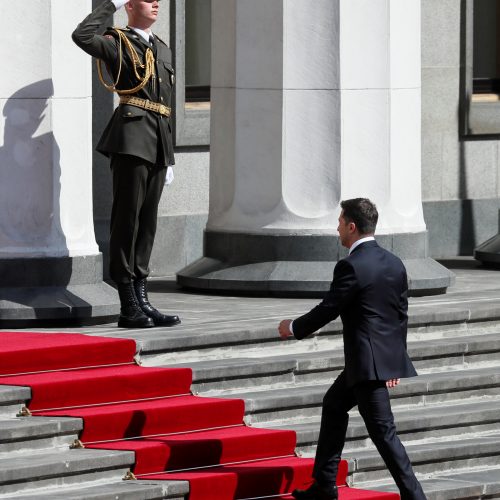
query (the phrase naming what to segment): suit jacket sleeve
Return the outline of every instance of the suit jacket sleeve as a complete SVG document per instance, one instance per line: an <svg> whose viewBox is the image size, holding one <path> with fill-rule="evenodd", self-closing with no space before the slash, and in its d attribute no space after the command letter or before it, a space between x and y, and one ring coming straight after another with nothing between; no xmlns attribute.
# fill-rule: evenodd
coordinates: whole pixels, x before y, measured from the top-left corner
<svg viewBox="0 0 500 500"><path fill-rule="evenodd" d="M335 267L333 280L330 287L322 302L307 313L293 321L293 328L294 336L299 340L311 334L335 319L339 316L343 308L351 302L359 288L355 273L351 264L345 260L340 260Z"/></svg>
<svg viewBox="0 0 500 500"><path fill-rule="evenodd" d="M80 23L72 34L73 41L83 50L90 55L96 58L101 59L108 64L112 65L118 59L118 43L115 38L99 35L97 33L116 10L114 5L110 0L106 0L101 4L95 10Z"/></svg>
<svg viewBox="0 0 500 500"><path fill-rule="evenodd" d="M407 275L404 271L402 289L400 297L399 308L399 315L400 319L401 331L403 336L405 349L407 348L407 336L408 314L408 288Z"/></svg>

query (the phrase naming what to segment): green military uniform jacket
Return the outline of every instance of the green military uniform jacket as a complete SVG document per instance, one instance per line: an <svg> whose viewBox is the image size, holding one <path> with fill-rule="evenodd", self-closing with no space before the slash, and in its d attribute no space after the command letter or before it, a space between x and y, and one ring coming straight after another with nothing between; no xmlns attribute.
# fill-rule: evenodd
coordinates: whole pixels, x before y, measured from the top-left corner
<svg viewBox="0 0 500 500"><path fill-rule="evenodd" d="M107 156L116 153L137 156L151 163L163 166L174 164L173 144L170 118L157 113L126 104L120 104L111 118L100 139L96 149ZM103 61L114 80L118 73L119 65L120 43L118 34L109 27L103 35L97 34L116 9L111 0L105 0L86 19L81 22L73 33L72 38L77 45L90 55ZM171 107L174 78L171 49L155 35L156 44L155 67L156 78L152 79L133 96L159 103ZM122 67L120 77L116 87L119 91L136 87L139 82L135 75L131 59L123 43ZM124 28L123 31L132 44L142 63L145 59L146 50L153 47L131 28Z"/></svg>

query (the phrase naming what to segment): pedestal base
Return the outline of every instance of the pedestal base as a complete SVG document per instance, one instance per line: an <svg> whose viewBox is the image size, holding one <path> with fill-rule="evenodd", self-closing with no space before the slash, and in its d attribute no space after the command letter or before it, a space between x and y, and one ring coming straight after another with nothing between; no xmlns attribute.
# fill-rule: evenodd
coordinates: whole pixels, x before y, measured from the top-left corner
<svg viewBox="0 0 500 500"><path fill-rule="evenodd" d="M289 296L307 296L314 297L323 295L329 288L335 263L348 253L341 247L338 237L315 235L258 235L205 232L205 256L177 273L177 282L184 287L204 291ZM453 273L432 259L425 256L425 232L416 234L384 235L377 237L378 243L401 257L407 269L410 296L442 294L454 283L455 277Z"/></svg>
<svg viewBox="0 0 500 500"><path fill-rule="evenodd" d="M10 328L44 324L50 322L62 324L93 324L114 321L119 313L119 302L116 290L102 281L102 254L83 257L76 257L21 259L0 259L0 274L2 278L0 293L0 328Z"/></svg>
<svg viewBox="0 0 500 500"><path fill-rule="evenodd" d="M480 261L484 264L497 267L500 267L500 234L496 235L480 245L474 250L474 258Z"/></svg>

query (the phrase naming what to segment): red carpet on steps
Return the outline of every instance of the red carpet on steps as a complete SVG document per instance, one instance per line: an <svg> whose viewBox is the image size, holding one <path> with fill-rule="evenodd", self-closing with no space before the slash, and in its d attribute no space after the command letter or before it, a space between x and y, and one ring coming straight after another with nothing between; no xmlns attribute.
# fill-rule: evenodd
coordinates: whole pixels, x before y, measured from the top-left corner
<svg viewBox="0 0 500 500"><path fill-rule="evenodd" d="M350 488L346 486L338 488L339 494L338 496L339 500L396 500L400 498L398 494L382 492L367 490L363 490L355 488ZM279 500L296 500L291 495L287 495L279 498Z"/></svg>
<svg viewBox="0 0 500 500"><path fill-rule="evenodd" d="M190 484L189 500L236 500L277 495L284 500L293 499L289 494L296 488L307 488L311 483L313 460L295 456L296 436L294 431L258 429L245 426L243 422L245 408L244 401L236 399L197 397L190 393L192 374L189 368L147 368L134 365L135 340L94 337L78 334L50 333L0 332L0 384L32 387L32 398L27 406L35 416L70 416L83 418L83 430L80 437L85 447L134 451L137 458L133 472L141 480L187 480ZM399 498L398 494L359 490L347 487L347 462L342 460L337 480L340 500L393 500Z"/></svg>
<svg viewBox="0 0 500 500"><path fill-rule="evenodd" d="M107 449L124 450L133 450L136 454L135 474L142 474L168 470L172 470L207 466L220 463L229 463L268 458L279 456L293 456L296 444L296 434L292 431L280 431L248 427L241 424L223 429L185 433L176 435L129 441L119 441L105 444ZM88 444L89 449L102 446Z"/></svg>
<svg viewBox="0 0 500 500"><path fill-rule="evenodd" d="M132 362L136 349L135 341L122 339L95 337L81 334L1 332L0 359L0 374L26 373L35 371L58 370L74 367L98 366Z"/></svg>
<svg viewBox="0 0 500 500"><path fill-rule="evenodd" d="M209 398L190 396L180 396L150 401L137 402L79 408L64 410L44 411L38 414L49 416L67 416L82 417L84 421L84 428L81 436L82 442L91 441L123 438L165 433L181 432L206 428L234 425L242 422L244 411L244 404L243 400Z"/></svg>
<svg viewBox="0 0 500 500"><path fill-rule="evenodd" d="M1 384L16 385L24 385L32 387L32 398L30 404L30 410L38 410L46 408L57 408L78 405L104 403L110 401L110 396L116 401L125 401L151 398L182 394L189 394L192 377L191 370L187 369L177 369L145 368L130 364L130 365L100 368L92 368L76 370L4 377L0 378Z"/></svg>

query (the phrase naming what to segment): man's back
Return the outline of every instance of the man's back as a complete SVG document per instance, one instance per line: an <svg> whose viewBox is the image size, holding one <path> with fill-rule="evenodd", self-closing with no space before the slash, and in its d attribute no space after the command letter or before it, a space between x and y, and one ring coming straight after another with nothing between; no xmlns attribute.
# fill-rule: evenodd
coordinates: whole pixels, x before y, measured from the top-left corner
<svg viewBox="0 0 500 500"><path fill-rule="evenodd" d="M346 300L339 312L342 319L344 330L344 347L348 385L365 380L388 380L394 378L410 377L417 375L406 352L407 318L407 278L404 266L399 258L381 247L373 240L359 245L340 265L341 269L335 271L343 274L345 280L352 281L351 300Z"/></svg>
<svg viewBox="0 0 500 500"><path fill-rule="evenodd" d="M407 280L405 268L399 258L382 248L374 241L367 241L356 247L348 257L338 262L335 268L333 281L330 290L320 304L293 322L294 336L299 339L303 338L322 327L340 315L343 323L345 369L348 386L367 380L386 380L416 376L416 372L406 352L407 302Z"/></svg>

